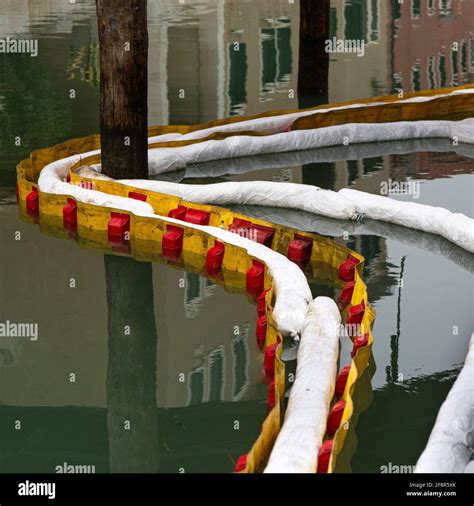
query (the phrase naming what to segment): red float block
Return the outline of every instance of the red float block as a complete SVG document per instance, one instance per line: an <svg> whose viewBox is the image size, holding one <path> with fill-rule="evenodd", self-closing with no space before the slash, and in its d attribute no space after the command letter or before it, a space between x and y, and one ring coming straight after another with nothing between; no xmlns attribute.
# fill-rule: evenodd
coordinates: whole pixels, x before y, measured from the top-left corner
<svg viewBox="0 0 474 506"><path fill-rule="evenodd" d="M248 238L253 241L271 248L275 232L276 231L272 228L254 224L250 226L249 230L249 234Z"/></svg>
<svg viewBox="0 0 474 506"><path fill-rule="evenodd" d="M295 238L289 243L288 252L287 256L289 260L304 268L311 258L313 243L312 239L304 236L296 235L295 234Z"/></svg>
<svg viewBox="0 0 474 506"><path fill-rule="evenodd" d="M251 221L245 220L238 218L234 218L233 223L228 227L228 231L235 233L242 236L246 237L250 228L252 225Z"/></svg>
<svg viewBox="0 0 474 506"><path fill-rule="evenodd" d="M252 266L248 269L246 279L247 292L251 295L255 297L260 296L264 288L264 281L265 267L263 263L256 260L253 260Z"/></svg>
<svg viewBox="0 0 474 506"><path fill-rule="evenodd" d="M67 205L63 209L63 224L65 229L70 231L75 232L77 228L77 204L75 200L71 198L67 198Z"/></svg>
<svg viewBox="0 0 474 506"><path fill-rule="evenodd" d="M147 195L132 191L130 191L128 195L128 197L133 199L145 202L147 201Z"/></svg>
<svg viewBox="0 0 474 506"><path fill-rule="evenodd" d="M269 289L263 291L260 295L258 299L257 308L257 313L259 317L260 317L266 314L266 295L269 291Z"/></svg>
<svg viewBox="0 0 474 506"><path fill-rule="evenodd" d="M205 226L209 225L210 217L210 213L205 211L189 208L185 214L184 221L195 224Z"/></svg>
<svg viewBox="0 0 474 506"><path fill-rule="evenodd" d="M129 242L130 222L130 215L122 213L111 212L111 217L108 222L108 239L109 243L116 244L123 244Z"/></svg>
<svg viewBox="0 0 474 506"><path fill-rule="evenodd" d="M177 208L172 210L168 213L168 217L170 217L179 220L184 221L187 209L185 206L180 206Z"/></svg>
<svg viewBox="0 0 474 506"><path fill-rule="evenodd" d="M163 235L162 246L162 253L164 257L170 259L175 260L179 258L182 252L183 246L184 233L184 229L171 225L167 225L167 232Z"/></svg>
<svg viewBox="0 0 474 506"><path fill-rule="evenodd" d="M356 324L356 325L361 323L363 319L365 311L365 303L363 299L362 302L359 304L352 306L347 313L346 324L352 324L352 325Z"/></svg>
<svg viewBox="0 0 474 506"><path fill-rule="evenodd" d="M26 208L28 215L33 216L37 216L39 213L39 198L38 189L35 187L33 187L31 192L27 194L26 201Z"/></svg>
<svg viewBox="0 0 474 506"><path fill-rule="evenodd" d="M333 407L330 412L328 417L327 426L327 433L331 438L339 428L341 423L343 412L345 408L346 404L346 400L339 400Z"/></svg>
<svg viewBox="0 0 474 506"><path fill-rule="evenodd" d="M355 267L361 262L357 258L350 254L349 254L344 262L341 263L339 269L339 278L344 281L353 281L355 274Z"/></svg>
<svg viewBox="0 0 474 506"><path fill-rule="evenodd" d="M246 454L239 456L235 465L234 472L240 472L246 469L247 461L248 455Z"/></svg>
<svg viewBox="0 0 474 506"><path fill-rule="evenodd" d="M340 398L343 394L346 386L351 366L352 365L346 365L346 366L342 368L337 378L335 388L335 394L336 398Z"/></svg>
<svg viewBox="0 0 474 506"><path fill-rule="evenodd" d="M256 332L257 344L259 349L262 350L265 344L266 339L267 327L268 326L267 321L266 315L265 314L260 317L259 317L257 321Z"/></svg>
<svg viewBox="0 0 474 506"><path fill-rule="evenodd" d="M353 347L352 354L351 353L352 358L355 357L359 349L364 347L368 345L369 337L369 335L370 334L366 333L361 336L356 337L354 341Z"/></svg>
<svg viewBox="0 0 474 506"><path fill-rule="evenodd" d="M333 439L327 440L322 444L318 454L318 458L317 473L320 474L324 474L328 472L330 458L333 446Z"/></svg>
<svg viewBox="0 0 474 506"><path fill-rule="evenodd" d="M275 383L275 379L273 379L270 384L269 388L268 395L267 403L268 411L271 411L275 406L276 402Z"/></svg>
<svg viewBox="0 0 474 506"><path fill-rule="evenodd" d="M206 267L207 271L211 276L215 276L221 271L225 252L225 246L223 243L216 241L214 246L208 250L206 258Z"/></svg>
<svg viewBox="0 0 474 506"><path fill-rule="evenodd" d="M338 299L338 307L341 312L345 309L350 302L351 302L354 290L355 285L355 281L350 281L344 285L344 287Z"/></svg>
<svg viewBox="0 0 474 506"><path fill-rule="evenodd" d="M275 343L265 348L264 367L265 375L268 380L273 380L275 373L275 368L276 352L278 344Z"/></svg>

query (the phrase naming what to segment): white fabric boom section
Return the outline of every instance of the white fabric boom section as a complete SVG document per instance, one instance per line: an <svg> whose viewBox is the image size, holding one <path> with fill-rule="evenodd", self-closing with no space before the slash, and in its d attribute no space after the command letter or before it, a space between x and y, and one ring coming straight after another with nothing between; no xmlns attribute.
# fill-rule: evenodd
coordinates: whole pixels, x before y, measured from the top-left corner
<svg viewBox="0 0 474 506"><path fill-rule="evenodd" d="M346 146L335 146L283 153L270 154L213 161L196 164L191 164L184 170L176 173L176 178L193 178L216 177L232 174L242 174L259 170L278 169L313 163L326 163L338 161L355 160L385 156L392 154L402 155L418 152L452 152L467 158L474 158L474 144L461 144L455 145L451 139L409 139L393 141L387 141L372 143L354 144Z"/></svg>
<svg viewBox="0 0 474 506"><path fill-rule="evenodd" d="M474 252L474 220L460 213L452 213L447 209L415 203L402 202L386 197L348 189L343 189L337 192L299 184L262 181L221 183L206 185L189 185L167 182L135 180L121 180L117 182L146 190L173 195L195 203L221 205L256 205L294 209L337 219L355 219L359 214L375 220L383 221L442 236L467 251Z"/></svg>
<svg viewBox="0 0 474 506"><path fill-rule="evenodd" d="M264 473L316 473L318 454L326 429L326 424L330 403L334 393L339 347L340 313L334 301L327 297L318 297L308 307L297 358L296 378L291 390L283 425L274 446Z"/></svg>
<svg viewBox="0 0 474 506"><path fill-rule="evenodd" d="M204 185L190 185L167 182L135 180L119 180L118 182L126 185L130 185L138 188L176 196L188 201L196 203L226 206L235 204L268 206L294 209L324 216L341 219L353 219L357 217L354 204L348 199L341 196L337 193L312 186L299 184L263 181L235 182L229 182Z"/></svg>
<svg viewBox="0 0 474 506"><path fill-rule="evenodd" d="M460 213L452 213L447 209L410 202L402 202L382 196L369 194L360 191L348 189L342 189L338 193L351 201L358 212L369 218L392 223L434 234L439 235L468 251L474 252L474 220Z"/></svg>
<svg viewBox="0 0 474 506"><path fill-rule="evenodd" d="M385 123L354 123L307 130L297 130L265 136L236 135L220 140L209 140L185 146L162 148L154 148L149 150L149 168L150 174L155 175L185 168L190 164L241 157L275 153L281 153L323 147L395 140L432 138L455 139L460 143L474 143L474 119L470 118L462 121L405 121ZM237 124L242 127L242 123Z"/></svg>
<svg viewBox="0 0 474 506"><path fill-rule="evenodd" d="M216 227L202 226L186 223L186 227L204 231L214 237L227 243L242 247L252 256L260 260L266 264L273 278L276 300L272 314L279 330L283 335L295 337L300 334L304 323L305 311L312 298L311 291L304 274L299 267L284 256L262 245L233 233ZM63 182L70 168L80 157L76 155L53 162L45 167L41 172L38 183L41 192L71 196L79 202L131 212L136 215L163 220L174 224L184 226L182 221L155 215L152 206L146 203L127 198L109 195L95 190L90 190Z"/></svg>
<svg viewBox="0 0 474 506"><path fill-rule="evenodd" d="M336 106L331 106L315 110L306 110L265 117L250 119L211 127L184 134L174 133L158 135L150 138L150 142L162 142L178 140L180 141L204 138L214 133L220 132L255 131L271 134L281 133L285 131L298 119L307 116L326 113L330 111L359 108L368 108L385 104L421 103L430 101L446 97L474 93L474 88L455 90L449 93L438 95L416 97L389 102L383 101Z"/></svg>
<svg viewBox="0 0 474 506"><path fill-rule="evenodd" d="M474 467L470 459L474 448L474 396L472 390L474 383L474 333L470 341L469 349L464 366L440 409L433 429L427 444L416 465L415 473L455 473L474 472Z"/></svg>

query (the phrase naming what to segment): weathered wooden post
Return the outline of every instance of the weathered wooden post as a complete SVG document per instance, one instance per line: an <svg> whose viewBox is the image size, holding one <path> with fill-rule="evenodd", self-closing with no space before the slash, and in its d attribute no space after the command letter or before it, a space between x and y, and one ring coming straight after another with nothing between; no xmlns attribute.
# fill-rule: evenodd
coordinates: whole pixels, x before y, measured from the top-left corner
<svg viewBox="0 0 474 506"><path fill-rule="evenodd" d="M298 103L300 109L312 107L328 103L329 53L325 52L326 41L329 37L330 0L300 0L299 68L298 77ZM335 178L334 172L335 168L333 163L321 163L319 164L308 164L303 167L303 183L319 186L328 189L333 189Z"/></svg>
<svg viewBox="0 0 474 506"><path fill-rule="evenodd" d="M100 119L102 159L102 173L114 178L148 178L147 138L148 116L147 100L148 88L148 70L147 63L148 53L147 0L96 0L100 51Z"/></svg>
<svg viewBox="0 0 474 506"><path fill-rule="evenodd" d="M108 319L107 420L109 443L110 472L127 472L131 473L158 472L158 414L156 396L157 339L154 311L154 299L152 275L152 264L137 262L130 258L108 255L104 255L105 275L107 291Z"/></svg>
<svg viewBox="0 0 474 506"><path fill-rule="evenodd" d="M300 34L298 89L299 107L304 108L314 106L328 102L328 95L329 53L325 52L325 43L329 36L330 0L300 0Z"/></svg>
<svg viewBox="0 0 474 506"><path fill-rule="evenodd" d="M137 262L131 258L104 255L105 277L107 293L108 321L107 419L109 441L110 471L115 472L158 472L158 431L156 393L156 326L154 312L152 270L152 264ZM102 173L114 178L148 178L147 147L147 61L148 55L147 0L96 0L100 49L100 105L101 129Z"/></svg>

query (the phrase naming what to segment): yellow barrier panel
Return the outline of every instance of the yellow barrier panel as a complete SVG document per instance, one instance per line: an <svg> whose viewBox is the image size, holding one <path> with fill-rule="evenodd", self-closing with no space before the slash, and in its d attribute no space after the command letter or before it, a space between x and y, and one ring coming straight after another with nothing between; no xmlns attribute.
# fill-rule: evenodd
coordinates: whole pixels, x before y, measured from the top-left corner
<svg viewBox="0 0 474 506"><path fill-rule="evenodd" d="M355 284L350 306L355 306L363 303L365 306L364 314L360 325L361 329L361 334L367 333L368 337L367 344L358 349L352 360L349 373L342 398L346 402L339 428L335 434L333 440L333 445L330 459L328 472L333 472L336 466L336 460L338 455L342 452L346 437L350 429L351 420L354 413L353 396L356 385L359 380L364 374L371 361L372 346L373 342L372 328L375 317L375 312L368 303L367 292L366 286L363 282L360 273L360 268L355 272Z"/></svg>
<svg viewBox="0 0 474 506"><path fill-rule="evenodd" d="M473 116L474 108L474 94L458 94L424 102L412 102L392 103L381 105L348 109L344 109L311 115L297 119L292 125L291 130L304 130L353 123L382 123L404 121L435 120L445 120L456 121L465 119Z"/></svg>

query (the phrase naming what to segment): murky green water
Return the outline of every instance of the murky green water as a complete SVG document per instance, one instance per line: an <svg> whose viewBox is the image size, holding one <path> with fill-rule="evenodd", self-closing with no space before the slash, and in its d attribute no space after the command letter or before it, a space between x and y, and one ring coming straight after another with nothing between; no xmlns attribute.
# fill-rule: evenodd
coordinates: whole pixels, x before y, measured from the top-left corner
<svg viewBox="0 0 474 506"><path fill-rule="evenodd" d="M204 278L162 265L137 264L117 265L113 259L46 235L18 218L14 190L16 164L32 150L98 131L98 54L93 1L4 1L0 5L0 37L38 38L39 56L0 54L0 246L0 321L38 322L38 341L2 338L0 345L0 425L3 436L0 446L0 471L54 471L62 463L95 466L95 471L231 471L236 457L246 452L259 432L266 408L266 384L262 382L261 357L255 345L255 308L241 295L228 293ZM462 363L473 326L473 258L447 242L396 228L366 224L354 228L344 240L339 224L301 213L254 208L244 212L332 236L365 255L369 299L377 311L374 351L373 401L360 416L356 429L358 445L352 460L352 470L378 472L385 463L413 465L425 444L437 412ZM289 91L296 89L298 72L298 8L285 0L178 2L149 1L150 47L150 124L193 123L233 115L299 107ZM465 2L439 2L419 3L411 13L408 1L399 12L395 2L358 0L331 3L331 36L364 39L367 44L364 59L353 55L331 55L328 100L335 102L389 93L401 85L406 90L458 85L473 82L472 6ZM474 154L466 146L454 147L435 141L366 147L358 151L326 150L191 167L172 178L188 182L226 180L267 180L300 182L335 189L348 186L376 193L387 179L419 182L419 202L440 205L473 217ZM108 315L122 324L121 317L137 320L131 345L108 321ZM125 272L141 288L128 292L119 272ZM132 424L128 439L119 429L126 419ZM341 357L349 354L349 342L343 342ZM315 283L314 295L323 292ZM126 370L134 370L133 383Z"/></svg>

